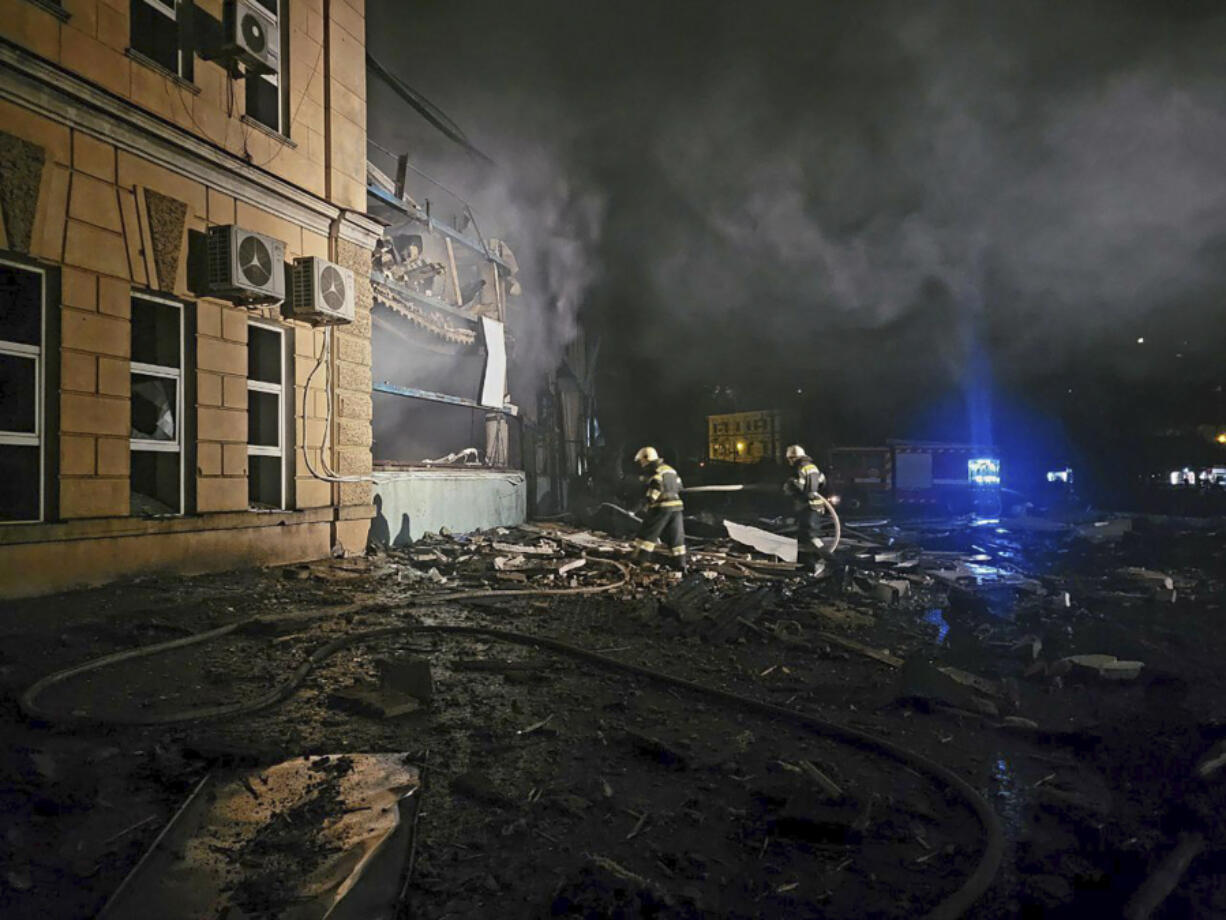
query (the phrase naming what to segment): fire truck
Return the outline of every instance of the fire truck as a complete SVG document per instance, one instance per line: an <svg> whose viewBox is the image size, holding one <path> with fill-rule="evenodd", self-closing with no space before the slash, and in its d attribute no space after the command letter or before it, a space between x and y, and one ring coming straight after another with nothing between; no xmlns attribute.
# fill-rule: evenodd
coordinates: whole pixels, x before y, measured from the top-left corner
<svg viewBox="0 0 1226 920"><path fill-rule="evenodd" d="M831 494L838 495L843 507L854 513L976 514L994 516L999 514L1001 505L1001 465L999 452L992 446L940 442L891 440L883 447L835 447L829 453L826 473Z"/></svg>

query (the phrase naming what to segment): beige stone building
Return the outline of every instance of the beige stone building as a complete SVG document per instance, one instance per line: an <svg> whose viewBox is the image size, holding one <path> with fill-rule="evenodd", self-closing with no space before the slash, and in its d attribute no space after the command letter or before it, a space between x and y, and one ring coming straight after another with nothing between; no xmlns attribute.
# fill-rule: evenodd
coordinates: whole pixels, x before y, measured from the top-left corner
<svg viewBox="0 0 1226 920"><path fill-rule="evenodd" d="M310 559L364 549L370 516L371 426L370 255L381 229L366 211L365 0L0 0L0 596L34 595L158 569L191 572ZM349 310L352 321L314 326Z"/></svg>

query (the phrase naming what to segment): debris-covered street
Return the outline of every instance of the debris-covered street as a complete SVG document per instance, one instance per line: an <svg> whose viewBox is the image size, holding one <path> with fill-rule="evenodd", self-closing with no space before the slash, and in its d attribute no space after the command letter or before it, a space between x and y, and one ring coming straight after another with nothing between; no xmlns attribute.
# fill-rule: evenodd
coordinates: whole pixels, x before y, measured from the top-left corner
<svg viewBox="0 0 1226 920"><path fill-rule="evenodd" d="M988 889L967 915L1210 917L1225 910L1218 859L1223 757L1221 600L1226 564L1219 528L1169 518L1085 518L849 525L829 575L807 579L727 538L698 541L689 575L624 566L625 543L563 523L423 538L409 547L342 560L191 579L155 578L6 607L3 650L9 744L4 763L5 916L91 917L119 890L108 916L139 916L196 856L175 812L195 795L251 797L266 830L243 846L213 842L218 916L314 917L343 877L387 911L428 918L487 916L922 916L981 877ZM328 836L346 810L328 771L372 752L395 752L414 778L401 792L394 872L354 871L355 839ZM277 788L278 765L304 756L323 761L311 798L260 805ZM26 692L42 676L122 650L153 647L156 654L117 660ZM989 805L994 825L985 829L967 796L924 765L945 766ZM820 722L872 737L833 736ZM874 745L873 738L906 751L901 758Z"/></svg>

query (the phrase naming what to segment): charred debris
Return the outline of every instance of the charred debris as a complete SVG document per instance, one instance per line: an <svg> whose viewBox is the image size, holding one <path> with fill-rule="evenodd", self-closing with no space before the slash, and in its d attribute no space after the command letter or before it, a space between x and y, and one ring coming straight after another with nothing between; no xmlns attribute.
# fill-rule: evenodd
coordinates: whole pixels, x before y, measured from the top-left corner
<svg viewBox="0 0 1226 920"><path fill-rule="evenodd" d="M1170 519L1120 518L849 522L824 575L814 579L725 536L694 537L690 574L624 564L626 512L607 506L604 531L557 521L471 534L429 534L406 548L377 548L365 557L197 579L153 580L62 597L51 615L14 604L7 619L3 678L8 691L3 898L6 916L138 916L140 904L194 902L218 916L670 916L1062 916L1089 909L1135 917L1220 913L1220 782L1223 754L1220 609L1225 564L1219 530Z"/></svg>

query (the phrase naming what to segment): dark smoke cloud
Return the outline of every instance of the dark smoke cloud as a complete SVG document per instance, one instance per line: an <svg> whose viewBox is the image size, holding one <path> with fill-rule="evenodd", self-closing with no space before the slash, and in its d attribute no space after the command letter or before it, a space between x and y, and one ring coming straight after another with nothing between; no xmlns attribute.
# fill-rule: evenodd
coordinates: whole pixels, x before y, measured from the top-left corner
<svg viewBox="0 0 1226 920"><path fill-rule="evenodd" d="M874 435L902 433L903 419L944 395L987 383L1034 399L1119 379L1165 401L1173 381L1213 382L1223 337L1226 224L1226 86L1217 67L1226 24L1215 3L888 3L475 3L425 3L411 16L395 3L371 4L371 22L399 10L404 28L371 30L372 47L412 83L452 113L499 164L495 170L456 169L453 152L434 164L478 190L492 233L511 240L526 265L538 358L545 364L572 332L577 313L606 336L608 413L660 429L696 414L695 398L720 383L766 403L803 388L802 413ZM1136 350L1138 335L1162 346L1162 356Z"/></svg>

